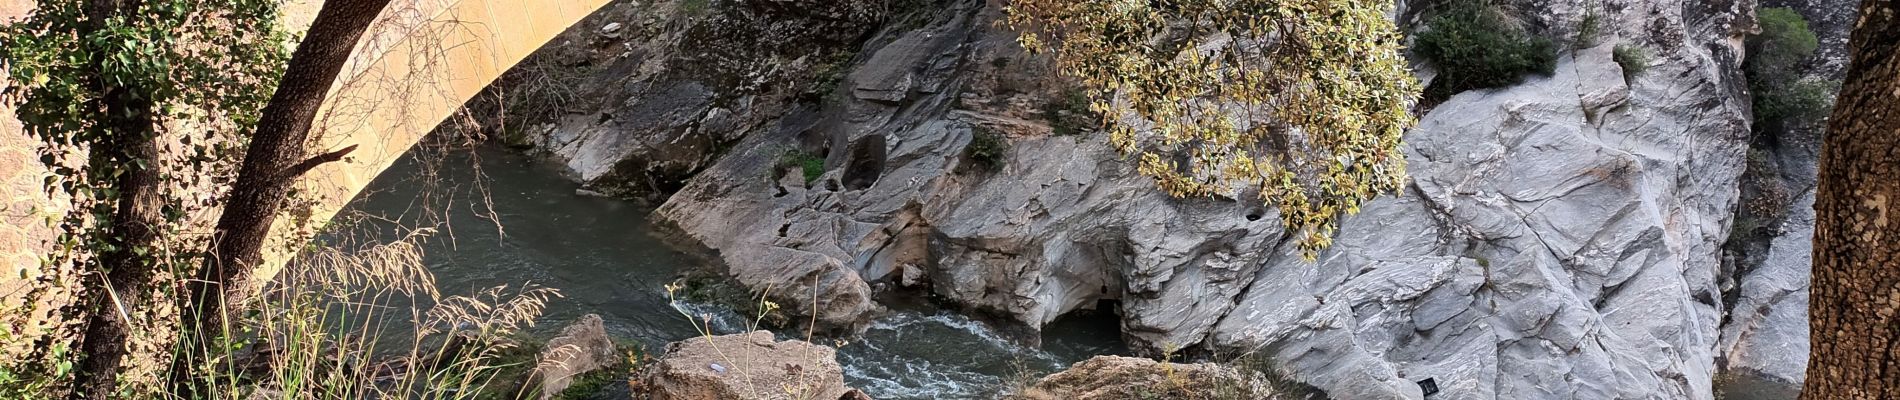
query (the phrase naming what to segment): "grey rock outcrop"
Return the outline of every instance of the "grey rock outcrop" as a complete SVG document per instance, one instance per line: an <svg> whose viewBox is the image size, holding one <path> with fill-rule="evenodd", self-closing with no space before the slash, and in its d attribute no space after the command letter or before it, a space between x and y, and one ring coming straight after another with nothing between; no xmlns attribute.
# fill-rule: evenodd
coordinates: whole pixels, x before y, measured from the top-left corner
<svg viewBox="0 0 1900 400"><path fill-rule="evenodd" d="M1461 93L1431 111L1408 136L1410 168L1416 182L1404 197L1377 202L1346 224L1335 248L1310 265L1284 255L1268 265L1234 310L1215 328L1214 345L1244 347L1276 343L1274 354L1300 377L1342 398L1414 398L1412 381L1433 377L1450 398L1709 398L1721 297L1715 282L1720 248L1737 194L1732 185L1740 169L1748 116L1734 76L1735 56L1718 35L1701 44L1645 44L1663 56L1645 75L1630 82L1625 104L1586 109L1593 70L1620 70L1604 48L1584 49L1563 56L1554 75L1507 89ZM1688 21L1678 28L1691 33L1717 21Z"/></svg>
<svg viewBox="0 0 1900 400"><path fill-rule="evenodd" d="M1739 279L1735 303L1724 327L1720 350L1725 368L1737 374L1753 374L1769 378L1793 389L1805 380L1810 341L1808 319L1809 291L1814 214L1814 195L1811 189L1790 207L1791 214L1782 223L1791 229L1772 239L1762 263Z"/></svg>
<svg viewBox="0 0 1900 400"><path fill-rule="evenodd" d="M797 340L776 341L770 332L756 331L751 333L693 338L669 344L665 355L642 371L640 386L647 398L657 400L740 399L752 400L805 399L856 399L864 396L845 385L834 349Z"/></svg>
<svg viewBox="0 0 1900 400"><path fill-rule="evenodd" d="M1052 137L1039 116L1010 112L1054 97L1055 84L1003 90L1015 76L1048 72L1006 43L1012 34L964 21L995 19L994 9L967 4L927 27L906 33L885 32L866 46L869 58L846 81L855 97L841 105L811 111L806 124L753 137L667 202L657 214L719 252L736 275L754 285L794 276L804 283L776 286L820 290L821 319L838 323L861 321L875 311L871 285L923 272L931 291L964 306L1038 326L1070 311L1117 299L1125 336L1139 348L1272 349L1294 374L1341 398L1417 398L1415 380L1432 377L1446 387L1446 398L1536 398L1561 394L1595 398L1708 398L1722 308L1717 259L1735 202L1748 123L1736 47L1749 14L1740 4L1632 3L1607 16L1615 26L1647 27L1618 31L1601 46L1565 52L1556 74L1510 88L1461 94L1434 108L1408 137L1414 183L1402 196L1376 202L1348 223L1335 246L1314 263L1302 261L1283 246L1274 214L1247 201L1170 199L1157 193L1090 137ZM837 167L811 185L774 166L769 147L815 134L842 146L878 134L890 144L882 176L864 190L843 187ZM1006 135L1013 144L1000 170L975 172L958 154L981 130ZM1658 55L1646 74L1628 81L1609 51L1617 44L1642 45ZM1545 2L1547 26L1583 16L1581 2ZM928 257L894 257L885 250L928 241Z"/></svg>
<svg viewBox="0 0 1900 400"><path fill-rule="evenodd" d="M538 391L542 400L552 399L573 384L574 379L582 375L617 365L619 361L615 345L607 334L601 317L595 314L586 314L564 329L560 335L548 341L538 358L533 376L540 380Z"/></svg>
<svg viewBox="0 0 1900 400"><path fill-rule="evenodd" d="M872 316L878 308L871 300L871 283L915 284L925 277L932 291L972 309L1006 316L1037 327L1075 309L1093 307L1101 300L1122 300L1130 334L1157 350L1165 343L1194 344L1227 309L1221 304L1194 304L1201 298L1231 299L1240 292L1278 241L1277 221L1259 206L1228 201L1180 201L1155 191L1100 140L1082 136L1053 137L1038 111L1061 87L1037 79L1048 72L1042 60L1025 57L1014 45L1014 33L990 27L1000 10L975 1L958 1L925 28L904 32L886 32L867 46L866 60L843 81L851 96L836 104L787 117L795 123L749 138L655 212L719 254L736 277L752 286L781 288L787 304L814 303L803 297L816 292L820 323L847 328ZM797 172L779 168L776 148L811 141L814 136L831 145L830 170L815 182L804 182ZM1005 135L1013 144L999 170L984 170L961 152L979 135ZM847 149L862 141L888 142L873 183L859 190L850 185L856 162ZM1019 59L1011 70L996 59Z"/></svg>
<svg viewBox="0 0 1900 400"><path fill-rule="evenodd" d="M954 172L969 162L957 156L974 135L963 114L946 114L955 93L950 81L962 66L961 49L976 22L972 3L961 1L949 18L909 34L894 34L858 57L870 60L845 76L840 89L825 106L793 111L778 127L747 138L730 155L694 179L655 213L662 219L674 223L685 234L717 252L737 279L755 287L775 287L786 296L781 302L802 313L816 312L821 325L849 328L866 321L880 308L871 300L871 282L894 277L914 282L935 271L929 236L938 231L924 215L936 215L949 206L933 198L957 198L971 179ZM784 168L781 158L787 147L812 154L828 154L825 174L808 183L797 168ZM883 151L849 152L867 142L886 143ZM881 169L865 174L851 166L882 165ZM855 156L882 156L877 160L846 159ZM855 181L861 190L844 184Z"/></svg>
<svg viewBox="0 0 1900 400"><path fill-rule="evenodd" d="M703 1L619 1L594 14L555 40L558 44L538 53L504 79L528 97L519 101L541 105L549 115L513 115L512 126L495 127L517 145L530 147L565 165L574 178L591 190L614 195L659 199L679 188L685 180L711 164L744 134L772 123L808 91L823 90L809 80L836 69L839 55L848 56L850 48L883 17L881 2L865 0L743 0L708 5ZM509 113L506 103L496 113Z"/></svg>
<svg viewBox="0 0 1900 400"><path fill-rule="evenodd" d="M1563 50L1555 74L1508 88L1461 93L1430 109L1406 139L1412 182L1399 196L1378 200L1346 222L1333 247L1308 263L1287 247L1273 210L1249 199L1174 199L1157 192L1095 134L1057 135L1050 123L1066 90L1044 59L1023 54L1011 32L998 26L1000 2L945 0L919 10L887 12L884 25L867 32L835 88L821 100L730 111L752 122L718 126L729 151L701 153L693 173L655 215L713 253L739 281L770 294L791 312L816 316L820 325L847 331L879 315L876 293L925 289L954 304L1036 328L1072 311L1112 304L1123 320L1122 333L1136 349L1254 350L1271 355L1294 378L1314 384L1336 398L1419 398L1418 380L1432 378L1445 390L1433 399L1610 398L1710 399L1719 355L1766 347L1725 339L1725 311L1798 284L1798 278L1742 280L1742 300L1730 305L1720 250L1729 236L1748 144L1748 99L1740 76L1741 38L1751 29L1752 5L1746 2L1533 0L1516 8L1536 11L1526 24L1563 36L1596 6L1607 32L1596 47ZM725 97L730 89L705 84L681 94L636 91L625 103L636 108ZM994 168L962 153L980 137L1001 137L1010 145ZM1616 45L1640 46L1654 56L1645 73L1629 74L1611 56ZM824 172L809 181L787 152L825 156ZM637 130L601 130L602 140L656 140ZM598 165L643 163L636 152L600 156ZM764 87L786 84L781 75L757 80ZM1754 358L1785 370L1793 360Z"/></svg>

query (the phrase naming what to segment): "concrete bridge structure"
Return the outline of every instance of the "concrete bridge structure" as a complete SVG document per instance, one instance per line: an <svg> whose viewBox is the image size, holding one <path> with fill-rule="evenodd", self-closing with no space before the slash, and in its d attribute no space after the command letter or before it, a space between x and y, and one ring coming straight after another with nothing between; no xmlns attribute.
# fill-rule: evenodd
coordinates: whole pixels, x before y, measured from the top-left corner
<svg viewBox="0 0 1900 400"><path fill-rule="evenodd" d="M584 17L606 4L609 0L396 0L359 46L315 123L313 154L354 145L358 147L345 162L326 164L313 171L300 182L303 193L316 196L308 224L297 224L280 217L273 237L281 241L297 241L336 215L361 190L449 116L514 65ZM288 260L299 243L282 243L267 247L266 259L272 268ZM303 15L314 15L315 5L307 5ZM291 24L308 24L294 13Z"/></svg>

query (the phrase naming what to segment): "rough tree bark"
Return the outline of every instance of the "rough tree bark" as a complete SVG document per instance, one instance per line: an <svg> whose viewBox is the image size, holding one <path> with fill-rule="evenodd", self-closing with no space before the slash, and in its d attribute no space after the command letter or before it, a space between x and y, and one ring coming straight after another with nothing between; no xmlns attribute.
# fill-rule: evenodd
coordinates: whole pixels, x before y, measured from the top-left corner
<svg viewBox="0 0 1900 400"><path fill-rule="evenodd" d="M265 107L215 231L210 255L188 287L189 301L183 321L189 335L185 346L203 346L222 324L226 305L240 305L248 295L253 268L261 260L261 250L296 178L320 164L342 159L353 147L308 158L306 148L314 118L360 37L391 0L325 0L309 31L293 53L283 78ZM189 372L195 360L182 356L172 364L174 392L189 393L196 383ZM183 352L196 355L204 346Z"/></svg>
<svg viewBox="0 0 1900 400"><path fill-rule="evenodd" d="M1900 399L1900 59L1896 51L1900 46L1900 0L1863 0L1851 40L1849 70L1823 141L1816 205L1817 216L1814 243L1810 314L1812 349L1802 399Z"/></svg>
<svg viewBox="0 0 1900 400"><path fill-rule="evenodd" d="M91 170L123 170L114 183L118 193L104 238L110 249L98 255L98 263L104 274L87 277L83 297L79 302L87 312L81 343L71 400L107 399L116 393L118 376L128 350L126 346L130 335L128 312L144 304L157 267L147 251L159 240L163 203L159 141L152 101L136 91L102 78L104 67L96 59L92 66L99 73L92 75L94 90L102 95L88 105L103 111L107 118L101 123L111 139L92 149ZM85 28L87 37L103 31L109 19L136 17L142 4L137 0L93 0L87 3ZM109 49L91 49L92 54L106 54Z"/></svg>

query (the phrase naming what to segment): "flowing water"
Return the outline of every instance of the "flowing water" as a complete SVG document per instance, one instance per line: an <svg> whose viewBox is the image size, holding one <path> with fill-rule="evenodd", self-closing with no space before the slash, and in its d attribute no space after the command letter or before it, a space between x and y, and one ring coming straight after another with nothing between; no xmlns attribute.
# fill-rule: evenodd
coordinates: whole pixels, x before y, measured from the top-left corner
<svg viewBox="0 0 1900 400"><path fill-rule="evenodd" d="M601 314L611 335L658 350L662 344L698 335L692 324L672 306L662 286L699 267L697 259L673 250L654 236L648 217L651 209L625 201L575 194L579 186L562 177L556 167L495 148L453 152L425 163L413 154L384 173L350 207L351 212L372 216L369 221L446 222L425 246L425 258L445 295L467 294L493 286L531 284L558 289L564 297L552 300L534 333L546 338L580 315ZM1007 341L983 322L928 307L911 307L875 322L862 336L849 339L838 352L849 383L880 399L930 399L989 398L1027 372L1046 372L1095 355L1125 352L1112 318L1072 318L1046 328L1041 348L1030 348ZM729 309L713 304L677 303L689 313L714 315L711 325L719 334L740 332L748 321ZM424 210L436 210L438 218L427 218ZM434 189L422 182L440 182Z"/></svg>

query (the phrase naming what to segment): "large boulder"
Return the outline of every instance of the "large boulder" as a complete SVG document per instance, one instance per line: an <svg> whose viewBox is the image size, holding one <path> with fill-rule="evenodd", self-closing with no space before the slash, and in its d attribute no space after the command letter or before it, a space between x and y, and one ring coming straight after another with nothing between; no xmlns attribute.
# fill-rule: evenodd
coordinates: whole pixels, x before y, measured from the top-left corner
<svg viewBox="0 0 1900 400"><path fill-rule="evenodd" d="M769 331L755 331L750 333L692 338L669 344L665 355L642 371L640 389L652 400L742 399L747 400L811 399L822 400L863 398L862 394L846 386L833 348L796 340L777 341Z"/></svg>
<svg viewBox="0 0 1900 400"><path fill-rule="evenodd" d="M886 30L871 40L859 58L870 60L848 71L824 106L799 109L781 118L778 125L752 133L723 158L698 175L656 211L656 217L717 254L736 279L755 288L772 288L770 295L796 313L814 315L821 328L857 329L883 309L872 298L874 282L920 282L935 262L928 251L937 217L969 182L953 173L965 161L958 155L972 139L971 118L945 114L959 90L958 75L975 27L988 26L995 16L978 17L979 3L961 0L922 15L937 18L915 30ZM824 174L808 181L800 168L784 166L787 150L826 156Z"/></svg>
<svg viewBox="0 0 1900 400"><path fill-rule="evenodd" d="M602 318L595 314L586 314L563 330L560 335L548 341L538 357L534 375L540 379L539 388L540 398L544 400L552 398L571 386L576 378L582 375L614 366L619 362L616 347L606 332Z"/></svg>
<svg viewBox="0 0 1900 400"><path fill-rule="evenodd" d="M1261 374L1210 363L1187 364L1155 361L1151 359L1113 356L1098 356L1075 364L1068 369L1042 378L1023 390L1008 397L1012 400L1066 400L1081 399L1104 400L1189 399L1201 400L1268 400L1290 398L1275 391L1274 384Z"/></svg>

